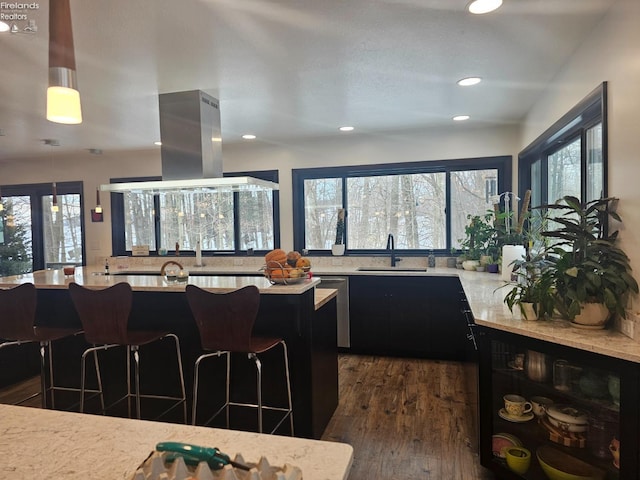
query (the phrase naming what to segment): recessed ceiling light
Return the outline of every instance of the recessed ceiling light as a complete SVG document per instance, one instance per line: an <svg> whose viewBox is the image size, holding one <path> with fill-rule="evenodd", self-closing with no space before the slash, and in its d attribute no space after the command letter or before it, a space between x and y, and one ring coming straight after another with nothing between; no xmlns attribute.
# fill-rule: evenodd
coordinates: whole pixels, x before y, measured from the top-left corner
<svg viewBox="0 0 640 480"><path fill-rule="evenodd" d="M0 32L6 32L10 30L10 26L6 22L0 21Z"/></svg>
<svg viewBox="0 0 640 480"><path fill-rule="evenodd" d="M471 117L468 115L456 115L458 116L454 116L453 119L455 121L465 121L469 119Z"/></svg>
<svg viewBox="0 0 640 480"><path fill-rule="evenodd" d="M467 77L459 80L457 83L460 86L470 86L475 85L481 82L483 80L479 77Z"/></svg>
<svg viewBox="0 0 640 480"><path fill-rule="evenodd" d="M352 126L341 126L343 127L339 127L339 130L343 132L349 132L354 130L354 127Z"/></svg>
<svg viewBox="0 0 640 480"><path fill-rule="evenodd" d="M155 140L154 145L159 146L163 145L162 144L162 142L160 141L156 141Z"/></svg>
<svg viewBox="0 0 640 480"><path fill-rule="evenodd" d="M256 136L252 134L244 134L246 135L242 135L242 138L246 140L251 140L256 139Z"/></svg>
<svg viewBox="0 0 640 480"><path fill-rule="evenodd" d="M473 14L483 14L491 12L499 8L502 4L504 0L475 0L470 3L468 7L468 11Z"/></svg>

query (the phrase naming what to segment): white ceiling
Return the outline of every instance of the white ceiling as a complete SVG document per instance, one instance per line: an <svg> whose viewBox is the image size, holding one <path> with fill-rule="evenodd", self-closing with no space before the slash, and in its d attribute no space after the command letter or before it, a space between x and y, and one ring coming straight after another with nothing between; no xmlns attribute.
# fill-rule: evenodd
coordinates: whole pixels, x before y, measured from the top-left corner
<svg viewBox="0 0 640 480"><path fill-rule="evenodd" d="M470 114L469 124L513 124L519 122L551 80L615 0L504 0L504 6L492 14L477 16L466 12L467 0L71 0L71 5L79 87L81 92L84 123L74 126L53 124L44 119L48 60L48 1L40 2L40 10L27 12L39 27L36 35L0 33L0 157L0 161L49 154L41 138L60 139L60 151L99 148L104 150L148 148L159 138L157 93L200 89L220 99L223 142L237 142L243 133L255 133L259 141L276 142L298 137L336 135L339 125L354 125L360 133L450 125L452 115ZM479 86L463 88L454 83L469 74L485 78Z"/></svg>

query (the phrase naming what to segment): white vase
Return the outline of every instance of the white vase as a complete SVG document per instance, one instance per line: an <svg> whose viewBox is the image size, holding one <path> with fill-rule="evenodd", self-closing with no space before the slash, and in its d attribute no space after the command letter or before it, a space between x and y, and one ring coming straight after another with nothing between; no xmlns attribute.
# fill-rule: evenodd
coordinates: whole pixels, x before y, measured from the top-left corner
<svg viewBox="0 0 640 480"><path fill-rule="evenodd" d="M526 253L524 246L520 245L504 245L502 248L502 260L501 279L508 282L511 281L511 276L513 268L514 267L513 262L517 260L524 260Z"/></svg>
<svg viewBox="0 0 640 480"><path fill-rule="evenodd" d="M462 265L464 270L471 271L475 271L477 266L481 263L477 260L465 260Z"/></svg>
<svg viewBox="0 0 640 480"><path fill-rule="evenodd" d="M345 249L345 245L343 244L335 244L333 245L332 246L332 255L336 256L340 256L344 255Z"/></svg>
<svg viewBox="0 0 640 480"><path fill-rule="evenodd" d="M584 303L581 307L581 312L574 318L573 323L591 328L604 328L610 315L610 312L604 304L600 303Z"/></svg>

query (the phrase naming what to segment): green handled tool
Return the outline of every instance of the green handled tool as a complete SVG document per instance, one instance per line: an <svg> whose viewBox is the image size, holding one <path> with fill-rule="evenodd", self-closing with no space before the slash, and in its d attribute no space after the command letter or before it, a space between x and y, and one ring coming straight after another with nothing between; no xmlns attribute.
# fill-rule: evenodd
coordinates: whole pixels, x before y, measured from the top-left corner
<svg viewBox="0 0 640 480"><path fill-rule="evenodd" d="M180 455L187 465L197 465L203 461L207 463L212 470L217 470L222 469L226 464L244 470L249 471L250 467L237 462L232 461L229 456L221 452L219 449L194 445L178 442L161 442L156 445L156 450L162 452L170 452L166 459L169 463L173 461Z"/></svg>

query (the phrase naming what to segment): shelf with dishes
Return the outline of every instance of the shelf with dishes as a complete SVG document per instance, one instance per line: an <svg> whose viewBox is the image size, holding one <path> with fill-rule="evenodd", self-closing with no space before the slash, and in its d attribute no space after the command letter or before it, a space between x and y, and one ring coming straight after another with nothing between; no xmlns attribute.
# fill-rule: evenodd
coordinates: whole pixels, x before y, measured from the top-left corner
<svg viewBox="0 0 640 480"><path fill-rule="evenodd" d="M547 355L531 350L525 350L524 355L513 346L503 344L497 353L493 351L491 367L492 388L489 396L492 416L490 422L492 461L506 470L518 474L517 478L538 479L574 478L579 479L621 479L619 458L620 426L619 379L612 369L594 368L593 364Z"/></svg>

